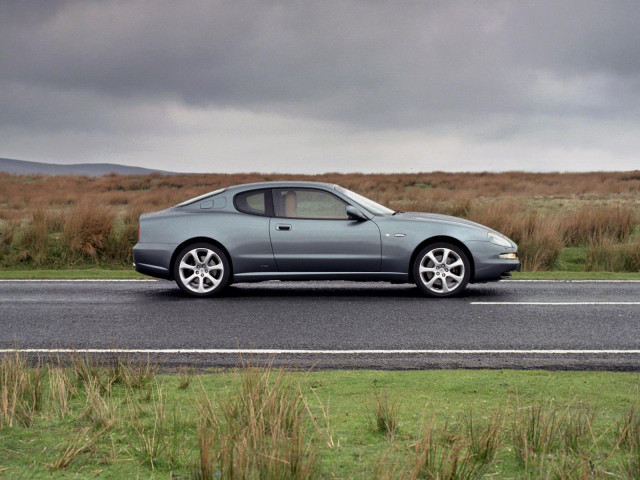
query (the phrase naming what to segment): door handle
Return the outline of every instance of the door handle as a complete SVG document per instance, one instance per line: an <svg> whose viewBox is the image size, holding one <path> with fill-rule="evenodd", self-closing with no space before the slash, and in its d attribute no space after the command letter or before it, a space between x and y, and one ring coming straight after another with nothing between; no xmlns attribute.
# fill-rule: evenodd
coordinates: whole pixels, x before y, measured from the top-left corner
<svg viewBox="0 0 640 480"><path fill-rule="evenodd" d="M288 231L292 230L292 226L289 224L276 224L275 229L281 231Z"/></svg>

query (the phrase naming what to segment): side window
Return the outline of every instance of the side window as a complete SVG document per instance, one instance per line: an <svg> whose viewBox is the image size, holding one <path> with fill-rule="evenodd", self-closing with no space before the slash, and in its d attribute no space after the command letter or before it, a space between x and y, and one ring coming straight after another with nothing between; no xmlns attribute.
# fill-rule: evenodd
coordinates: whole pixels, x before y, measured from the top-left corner
<svg viewBox="0 0 640 480"><path fill-rule="evenodd" d="M266 198L267 190L260 190L258 191L250 191L241 193L235 196L234 200L234 204L237 210L241 212L256 215L267 215Z"/></svg>
<svg viewBox="0 0 640 480"><path fill-rule="evenodd" d="M279 217L290 218L323 219L348 219L346 212L346 203L336 197L335 196L323 191L307 189L273 189L273 196L275 215Z"/></svg>

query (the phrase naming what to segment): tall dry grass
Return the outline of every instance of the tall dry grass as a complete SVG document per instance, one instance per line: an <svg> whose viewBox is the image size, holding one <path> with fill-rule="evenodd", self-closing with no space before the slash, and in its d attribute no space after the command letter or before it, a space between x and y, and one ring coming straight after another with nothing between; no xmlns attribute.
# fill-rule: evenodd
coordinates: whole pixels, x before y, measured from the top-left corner
<svg viewBox="0 0 640 480"><path fill-rule="evenodd" d="M422 431L411 448L413 456L412 468L408 475L404 475L402 479L413 480L421 479L468 480L479 477L482 472L483 465L477 457L471 452L466 438L459 434L454 430L450 430L448 426L438 427L434 420L422 426Z"/></svg>
<svg viewBox="0 0 640 480"><path fill-rule="evenodd" d="M91 259L95 260L104 250L109 237L112 233L114 226L115 215L109 207L96 202L81 201L70 209L66 217L62 234L61 241L71 260Z"/></svg>
<svg viewBox="0 0 640 480"><path fill-rule="evenodd" d="M0 430L4 427L11 427L15 425L31 425L35 414L41 410L43 402L43 369L38 365L34 367L28 364L24 356L17 354L13 355L4 355L0 357Z"/></svg>
<svg viewBox="0 0 640 480"><path fill-rule="evenodd" d="M564 216L562 227L565 233L565 240L568 245L578 245L586 243L595 238L608 238L617 242L624 242L630 239L634 226L638 223L637 210L629 206L612 205L612 206L581 207L576 211Z"/></svg>
<svg viewBox="0 0 640 480"><path fill-rule="evenodd" d="M316 477L316 448L308 430L304 401L297 386L289 382L282 370L248 368L243 373L240 392L229 395L216 404L202 391L198 432L200 456L199 465L203 480L212 480L217 477L234 479L257 478L268 480L293 479L307 480Z"/></svg>
<svg viewBox="0 0 640 480"><path fill-rule="evenodd" d="M95 178L68 176L19 176L0 174L0 265L10 267L18 264L63 266L75 263L90 263L117 266L130 264L132 247L137 239L137 222L140 214L168 207L189 198L229 185L268 180L313 180L337 183L396 209L407 211L426 211L464 217L500 231L518 243L525 270L546 270L556 268L561 250L566 246L591 246L594 251L587 270L604 263L596 258L603 248L624 249L623 254L615 253L610 256L634 257L633 246L618 247L629 243L640 223L640 172L629 172L554 173L542 174L518 172L496 173L453 173L439 172L408 174L345 174L331 173L313 176L272 174L146 175L121 176L113 174ZM610 262L606 269L619 268L620 261ZM624 269L633 269L634 260L626 260Z"/></svg>
<svg viewBox="0 0 640 480"><path fill-rule="evenodd" d="M32 213L32 219L22 229L17 243L18 251L18 257L22 260L30 260L37 265L39 265L44 262L47 252L47 244L49 232L47 216L42 207L38 207Z"/></svg>
<svg viewBox="0 0 640 480"><path fill-rule="evenodd" d="M69 399L77 394L77 390L68 374L62 367L58 366L59 367L48 368L48 379L50 400L55 416L64 417L69 413Z"/></svg>
<svg viewBox="0 0 640 480"><path fill-rule="evenodd" d="M372 422L373 430L383 434L393 439L398 427L397 400L390 400L387 393L376 392L374 400L374 404L372 410Z"/></svg>
<svg viewBox="0 0 640 480"><path fill-rule="evenodd" d="M585 261L585 270L590 271L629 272L636 272L640 271L640 238L633 241L622 243L617 243L612 238L605 236L596 236L589 240Z"/></svg>

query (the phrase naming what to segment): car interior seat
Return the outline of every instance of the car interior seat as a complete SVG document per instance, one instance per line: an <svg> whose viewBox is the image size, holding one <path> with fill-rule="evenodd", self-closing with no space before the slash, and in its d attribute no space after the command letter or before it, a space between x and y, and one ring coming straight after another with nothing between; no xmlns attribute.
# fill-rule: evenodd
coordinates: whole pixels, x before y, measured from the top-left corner
<svg viewBox="0 0 640 480"><path fill-rule="evenodd" d="M293 218L297 217L297 197L295 191L288 191L285 197L285 217L289 218Z"/></svg>

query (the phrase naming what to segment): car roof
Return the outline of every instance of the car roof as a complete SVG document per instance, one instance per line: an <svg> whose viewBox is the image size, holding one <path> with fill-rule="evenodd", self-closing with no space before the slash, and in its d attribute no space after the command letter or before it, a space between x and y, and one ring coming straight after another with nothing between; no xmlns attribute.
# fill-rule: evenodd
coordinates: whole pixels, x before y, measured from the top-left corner
<svg viewBox="0 0 640 480"><path fill-rule="evenodd" d="M227 191L240 191L264 188L280 188L303 187L318 187L328 189L333 189L336 185L331 183L310 181L267 181L263 182L259 182L235 185L226 188Z"/></svg>
<svg viewBox="0 0 640 480"><path fill-rule="evenodd" d="M221 188L187 200L175 206L178 207L184 207L205 199L211 196L227 193L234 195L246 191L273 188L322 188L326 190L333 190L337 185L323 182L305 181L267 181L260 182L241 184Z"/></svg>

